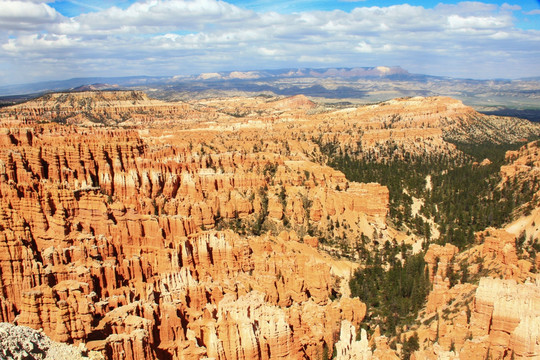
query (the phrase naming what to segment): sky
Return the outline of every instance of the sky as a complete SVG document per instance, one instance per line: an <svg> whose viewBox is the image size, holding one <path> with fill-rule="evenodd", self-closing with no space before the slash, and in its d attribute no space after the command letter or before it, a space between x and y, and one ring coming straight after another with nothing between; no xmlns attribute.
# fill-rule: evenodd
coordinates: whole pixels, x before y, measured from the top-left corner
<svg viewBox="0 0 540 360"><path fill-rule="evenodd" d="M389 0L286 1L282 0L111 0L65 1L43 0L0 1L0 85L14 84L79 77L148 75L153 76L179 76L209 72L293 68L400 66L412 73L479 79L540 77L540 0L477 1L473 2L412 0L405 2Z"/></svg>

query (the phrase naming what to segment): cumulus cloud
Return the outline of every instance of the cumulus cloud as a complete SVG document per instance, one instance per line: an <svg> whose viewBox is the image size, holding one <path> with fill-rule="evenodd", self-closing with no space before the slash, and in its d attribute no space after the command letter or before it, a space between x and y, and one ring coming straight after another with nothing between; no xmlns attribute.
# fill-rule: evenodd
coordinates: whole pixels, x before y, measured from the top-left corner
<svg viewBox="0 0 540 360"><path fill-rule="evenodd" d="M513 5L506 3L505 3L501 5L501 10L516 11L518 11L522 9L521 6L517 5Z"/></svg>
<svg viewBox="0 0 540 360"><path fill-rule="evenodd" d="M2 45L3 49L9 52L15 53L29 49L33 49L33 51L39 53L43 51L55 50L56 51L63 48L71 48L78 43L75 39L71 39L64 35L41 35L33 34L31 35L22 35L15 39L10 39L6 44Z"/></svg>
<svg viewBox="0 0 540 360"><path fill-rule="evenodd" d="M449 28L454 29L473 29L477 30L488 29L494 29L507 27L511 25L512 23L506 19L493 16L483 17L475 16L463 17L459 15L452 15L447 18Z"/></svg>
<svg viewBox="0 0 540 360"><path fill-rule="evenodd" d="M32 30L37 31L47 24L52 24L61 20L62 16L57 11L46 4L46 1L0 1L0 29L9 31L20 30Z"/></svg>
<svg viewBox="0 0 540 360"><path fill-rule="evenodd" d="M58 70L55 79L73 76L153 74L158 75L298 66L349 66L400 65L414 72L475 77L524 76L540 55L540 31L517 29L512 12L520 10L519 6L467 2L455 4L440 4L431 9L406 4L384 7L358 7L351 11L306 11L289 14L251 11L219 0L149 0L137 2L124 9L114 7L70 18L62 16L44 1L0 1L0 8L7 9L0 14L0 48L0 69L7 65L20 71L15 74L7 72L0 79L7 83L17 75L33 74L27 70L43 67L42 76L51 76L51 63ZM509 57L522 64L513 70L501 64Z"/></svg>
<svg viewBox="0 0 540 360"><path fill-rule="evenodd" d="M126 28L131 32L150 31L161 28L177 28L185 30L203 30L206 24L219 23L231 23L248 20L254 16L253 12L239 8L231 4L222 1L208 0L187 0L183 1L171 0L160 1L154 0L150 0L136 3L125 9L114 7L101 11L81 15L72 21L79 25L77 29L87 32L97 31L124 32Z"/></svg>

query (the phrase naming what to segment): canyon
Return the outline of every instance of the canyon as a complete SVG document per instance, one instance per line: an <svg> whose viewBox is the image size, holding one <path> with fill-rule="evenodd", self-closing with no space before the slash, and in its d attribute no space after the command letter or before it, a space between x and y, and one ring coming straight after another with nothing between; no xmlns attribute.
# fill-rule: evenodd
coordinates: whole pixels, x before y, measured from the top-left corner
<svg viewBox="0 0 540 360"><path fill-rule="evenodd" d="M482 115L457 100L443 97L397 99L372 105L343 108L317 103L301 95L286 98L252 97L215 98L177 102L157 101L138 91L54 93L0 110L0 321L41 330L54 341L83 346L97 359L329 359L333 354L340 359L393 359L402 354L385 335L361 329L367 314L366 303L350 294L349 281L357 269L365 266L355 249L365 245L370 252L395 239L404 244L420 243L420 238L390 219L390 191L386 185L349 181L344 173L328 165L329 150L380 163L429 155L460 159L466 158L454 143L514 143L540 136L540 127L525 120ZM537 194L527 203L532 212L501 229L490 228L475 234L475 245L469 249L429 244L425 258L432 286L417 332L421 346L412 356L418 359L450 356L531 359L539 355L539 282L540 258L517 248L517 238L524 232L530 247L539 236L535 220L539 215ZM538 161L537 143L531 143L506 155L506 165L501 168L502 187L506 183L535 183ZM449 284L448 268L458 271L464 266L478 278L476 283ZM403 341L412 335L412 330L402 333ZM508 309L515 309L515 317L507 318Z"/></svg>

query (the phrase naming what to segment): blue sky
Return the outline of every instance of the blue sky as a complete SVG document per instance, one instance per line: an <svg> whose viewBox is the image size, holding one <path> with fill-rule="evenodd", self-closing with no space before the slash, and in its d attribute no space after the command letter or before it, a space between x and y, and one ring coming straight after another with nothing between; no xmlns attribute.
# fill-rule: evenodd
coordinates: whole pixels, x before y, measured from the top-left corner
<svg viewBox="0 0 540 360"><path fill-rule="evenodd" d="M434 8L438 3L455 4L462 2L457 0L439 1L424 1L410 0L405 2L392 0L378 0L350 1L344 0L340 1L314 0L287 1L285 0L236 0L228 2L237 6L258 11L296 12L301 11L321 10L326 11L336 9L348 11L360 6L364 6L368 7L375 6L384 7L394 5L399 5L405 3L417 6L422 6L426 8ZM134 0L104 1L104 0L78 0L73 1L55 1L50 5L66 16L76 16L83 12L101 10L114 6L125 9L137 1ZM514 3L521 6L524 11L530 11L539 8L539 2L535 0L525 0ZM486 1L486 3L501 5L505 3L512 3L507 1Z"/></svg>
<svg viewBox="0 0 540 360"><path fill-rule="evenodd" d="M244 8L256 11L275 11L281 13L287 13L307 11L329 11L337 9L345 11L350 11L359 6L366 7L376 6L383 7L398 5L405 3L416 6L421 6L425 8L433 8L440 3L449 4L457 4L462 1L451 0L449 1L415 1L373 0L349 1L345 0L339 1L315 0L317 1L307 0L294 1L278 0L238 0L228 2ZM101 0L55 1L50 5L65 16L76 16L86 12L103 10L112 6L114 6L125 9L135 2L135 0L106 1ZM521 28L528 28L540 29L540 21L537 16L527 15L526 13L536 10L540 10L540 1L536 0L525 0L514 3L522 7L522 11L516 13L517 22L516 25ZM501 5L510 2L504 1L489 1L485 3Z"/></svg>
<svg viewBox="0 0 540 360"><path fill-rule="evenodd" d="M515 78L540 75L540 7L538 1L427 1L325 1L241 0L233 1L205 0L123 0L111 1L0 0L0 84L7 84L88 76L183 75L232 70L253 70L271 68L306 67L400 66L414 73L473 78Z"/></svg>

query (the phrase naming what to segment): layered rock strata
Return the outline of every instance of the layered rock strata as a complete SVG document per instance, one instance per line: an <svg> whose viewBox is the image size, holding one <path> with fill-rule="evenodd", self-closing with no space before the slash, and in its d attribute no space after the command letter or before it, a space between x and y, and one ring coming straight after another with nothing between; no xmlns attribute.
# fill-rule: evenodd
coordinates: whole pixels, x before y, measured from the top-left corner
<svg viewBox="0 0 540 360"><path fill-rule="evenodd" d="M347 295L347 280L357 265L347 261L337 261L319 250L339 247L329 240L342 239L338 246L354 248L361 235L390 241L396 232L387 226L389 190L381 185L348 182L343 173L323 165L321 146L337 144L335 151L353 151L361 157L381 159L429 152L454 156L455 148L444 139L472 127L485 134L494 119L483 117L454 100L445 98L401 99L372 106L339 110L323 109L302 96L287 99L241 98L169 103L153 100L138 92L87 92L50 95L0 111L0 320L41 329L52 339L69 343L82 344L110 359L237 359L318 358L337 343L342 357L371 356L363 338L360 350L352 338L366 311L365 304ZM436 249L429 260L431 276L442 286L456 251L451 248ZM371 358L396 357L385 338L379 337ZM538 133L538 126L518 126L510 138ZM498 247L486 245L485 257L499 257ZM452 296L433 301L437 310L456 296ZM520 331L514 342L531 335ZM500 345L505 349L513 347L511 342ZM504 259L514 260L508 250ZM528 354L528 345L518 354Z"/></svg>
<svg viewBox="0 0 540 360"><path fill-rule="evenodd" d="M0 136L0 237L0 288L1 320L41 329L54 340L76 344L81 343L111 359L196 358L212 357L222 359L317 357L324 347L332 348L344 319L358 325L365 314L365 306L357 299L341 297L341 283L354 269L354 264L337 262L318 253L313 246L313 241L285 230L280 237L269 235L246 237L231 232L201 231L225 222L267 214L268 220L278 225L284 215L297 227L327 217L339 219L344 213L384 225L388 202L388 191L380 185L347 183L342 174L310 162L299 168L275 155L231 153L199 155L180 145L161 147L129 130L91 129L45 124L32 127L6 127ZM269 165L277 170L271 177L264 171ZM304 170L313 172L308 183Z"/></svg>
<svg viewBox="0 0 540 360"><path fill-rule="evenodd" d="M417 331L420 339L421 350L414 353L414 359L438 359L443 358L458 359L536 359L540 354L540 332L538 332L540 303L540 278L530 271L534 266L527 260L518 258L516 251L516 237L505 230L491 228L477 234L478 245L462 253L452 250L448 244L444 247L431 245L426 255L426 261L432 270L435 265L434 259L438 260L438 269L434 279L433 288L428 297L426 313L420 321ZM458 263L466 266L470 276L476 277L482 274L501 277L480 277L478 285L458 282L453 287L445 276L450 266L459 271Z"/></svg>

